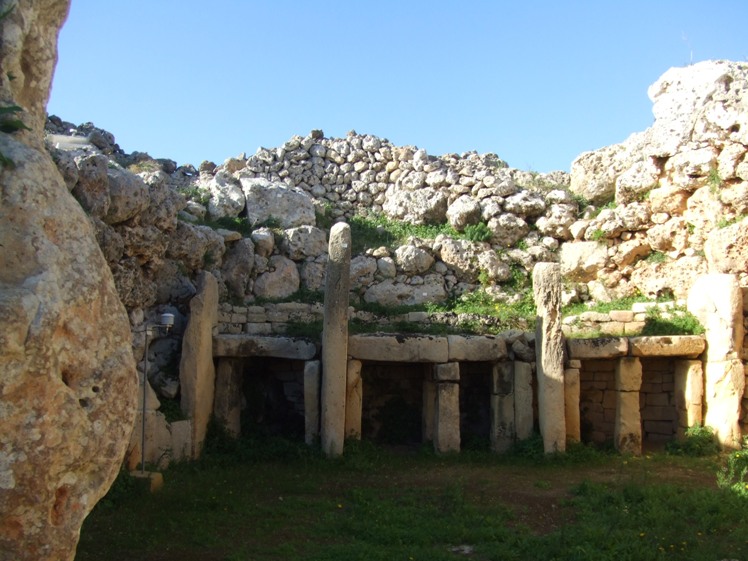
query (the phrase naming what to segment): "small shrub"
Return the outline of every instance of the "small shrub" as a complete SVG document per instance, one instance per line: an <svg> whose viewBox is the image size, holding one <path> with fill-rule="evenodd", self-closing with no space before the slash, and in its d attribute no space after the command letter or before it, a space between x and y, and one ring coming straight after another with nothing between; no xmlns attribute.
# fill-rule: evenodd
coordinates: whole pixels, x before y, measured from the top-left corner
<svg viewBox="0 0 748 561"><path fill-rule="evenodd" d="M710 192L712 195L716 195L719 189L723 185L723 181L719 174L718 168L711 168L708 177L708 184L710 188Z"/></svg>
<svg viewBox="0 0 748 561"><path fill-rule="evenodd" d="M482 222L466 226L464 233L467 240L475 242L486 242L490 240L492 236L492 232L485 223Z"/></svg>
<svg viewBox="0 0 748 561"><path fill-rule="evenodd" d="M662 252L658 251L654 251L649 254L646 259L646 262L655 264L658 263L662 263L668 260L668 258L666 254Z"/></svg>
<svg viewBox="0 0 748 561"><path fill-rule="evenodd" d="M598 228L593 231L590 235L590 239L593 241L601 241L606 238L605 237L605 232Z"/></svg>
<svg viewBox="0 0 748 561"><path fill-rule="evenodd" d="M668 452L672 454L696 457L707 456L717 454L720 450L719 443L712 429L707 427L697 424L685 430L685 439L669 443L666 448Z"/></svg>

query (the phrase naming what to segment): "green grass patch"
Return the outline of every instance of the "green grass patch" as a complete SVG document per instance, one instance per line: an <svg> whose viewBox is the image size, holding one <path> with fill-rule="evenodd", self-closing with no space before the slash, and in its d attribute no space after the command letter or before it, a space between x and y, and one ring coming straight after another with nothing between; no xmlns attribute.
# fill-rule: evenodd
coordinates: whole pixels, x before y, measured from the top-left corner
<svg viewBox="0 0 748 561"><path fill-rule="evenodd" d="M682 306L678 306L666 311L662 311L656 306L648 309L645 321L645 325L640 335L649 336L688 335L700 335L706 332L704 328L696 317Z"/></svg>
<svg viewBox="0 0 748 561"><path fill-rule="evenodd" d="M717 488L713 462L668 455L627 459L579 445L564 455L544 455L537 436L505 456L477 451L439 457L428 448L406 452L377 447L367 442L347 442L343 457L326 461L315 448L278 439L245 438L233 443L211 433L202 461L177 465L165 473L165 489L153 495L141 490L127 474L122 474L108 496L94 510L84 524L76 559L122 561L133 559L186 560L320 561L327 560L451 560L462 557L495 561L535 559L578 560L745 559L748 548L748 513L746 499L730 488ZM732 473L744 473L738 456Z"/></svg>

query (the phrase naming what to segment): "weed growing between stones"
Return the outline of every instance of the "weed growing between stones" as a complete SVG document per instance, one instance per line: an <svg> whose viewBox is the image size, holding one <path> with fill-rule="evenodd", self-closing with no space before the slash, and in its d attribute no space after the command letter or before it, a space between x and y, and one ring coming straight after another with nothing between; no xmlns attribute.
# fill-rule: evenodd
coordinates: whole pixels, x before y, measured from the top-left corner
<svg viewBox="0 0 748 561"><path fill-rule="evenodd" d="M748 440L744 440L742 449L730 453L727 457L725 466L717 473L717 483L720 488L727 490L744 499L748 499Z"/></svg>

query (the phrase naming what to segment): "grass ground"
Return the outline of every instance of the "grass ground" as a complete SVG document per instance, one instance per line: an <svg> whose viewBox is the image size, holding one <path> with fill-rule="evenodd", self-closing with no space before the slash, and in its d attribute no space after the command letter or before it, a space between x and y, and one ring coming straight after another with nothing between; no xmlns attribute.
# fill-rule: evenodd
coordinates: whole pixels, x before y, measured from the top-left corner
<svg viewBox="0 0 748 561"><path fill-rule="evenodd" d="M530 447L503 458L480 451L445 457L422 451L385 450L367 445L349 446L343 459L330 461L303 447L284 444L258 454L215 451L204 461L176 466L165 473L165 488L154 496L135 487L132 480L122 479L84 524L76 560L216 561L273 560L497 560L658 560L662 559L715 560L748 558L748 500L715 485L720 458L686 458L659 453L634 459L577 449L563 458L546 458Z"/></svg>

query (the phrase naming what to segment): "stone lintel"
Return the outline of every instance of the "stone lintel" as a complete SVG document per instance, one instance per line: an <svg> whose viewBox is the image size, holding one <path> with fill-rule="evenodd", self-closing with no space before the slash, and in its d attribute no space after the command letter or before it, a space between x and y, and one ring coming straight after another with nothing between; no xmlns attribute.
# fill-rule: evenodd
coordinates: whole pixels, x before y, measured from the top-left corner
<svg viewBox="0 0 748 561"><path fill-rule="evenodd" d="M449 361L495 361L505 359L507 356L506 342L501 336L479 336L447 335L448 345Z"/></svg>
<svg viewBox="0 0 748 561"><path fill-rule="evenodd" d="M691 335L692 336L653 336L631 337L629 340L632 355L642 357L665 356L677 356L681 357L694 358L700 355L705 350L705 341L703 337Z"/></svg>
<svg viewBox="0 0 748 561"><path fill-rule="evenodd" d="M375 334L350 335L348 343L348 353L350 357L365 361L431 363L445 363L449 361L449 347L447 338L423 335Z"/></svg>
<svg viewBox="0 0 748 561"><path fill-rule="evenodd" d="M302 360L311 360L317 353L317 348L314 343L306 339L285 337L257 336L242 334L235 335L217 335L213 337L213 357L273 357Z"/></svg>
<svg viewBox="0 0 748 561"><path fill-rule="evenodd" d="M567 339L568 356L572 359L591 359L614 358L628 355L628 339L619 337L613 337L611 338L577 339Z"/></svg>

